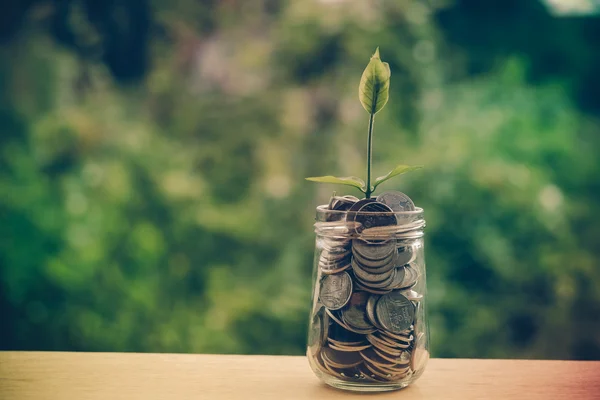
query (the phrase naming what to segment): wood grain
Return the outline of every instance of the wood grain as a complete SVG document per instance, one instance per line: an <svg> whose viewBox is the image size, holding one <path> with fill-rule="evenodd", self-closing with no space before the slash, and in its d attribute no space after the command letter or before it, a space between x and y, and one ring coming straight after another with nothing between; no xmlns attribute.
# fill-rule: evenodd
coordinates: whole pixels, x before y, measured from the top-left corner
<svg viewBox="0 0 600 400"><path fill-rule="evenodd" d="M320 383L310 370L305 357L279 356L254 356L106 353L0 352L0 400L100 399L104 400L169 399L219 400L254 399L268 400L275 399L397 399L407 400L426 399L500 399L504 400L523 399L557 399L576 400L600 399L600 362L500 360L431 359L426 372L416 384L401 391L377 394L355 394L330 388Z"/></svg>

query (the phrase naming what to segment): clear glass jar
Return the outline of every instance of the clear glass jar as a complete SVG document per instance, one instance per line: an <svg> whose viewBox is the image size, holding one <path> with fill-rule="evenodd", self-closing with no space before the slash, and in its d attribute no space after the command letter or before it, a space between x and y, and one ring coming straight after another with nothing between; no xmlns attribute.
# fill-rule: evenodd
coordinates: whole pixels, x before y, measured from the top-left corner
<svg viewBox="0 0 600 400"><path fill-rule="evenodd" d="M429 357L429 336L426 315L426 284L423 235L425 223L422 209L417 207L414 211L388 212L336 211L325 205L317 207L315 228L316 240L313 274L313 301L309 323L307 355L312 370L322 381L336 388L357 391L385 391L403 388L415 381L423 372Z"/></svg>

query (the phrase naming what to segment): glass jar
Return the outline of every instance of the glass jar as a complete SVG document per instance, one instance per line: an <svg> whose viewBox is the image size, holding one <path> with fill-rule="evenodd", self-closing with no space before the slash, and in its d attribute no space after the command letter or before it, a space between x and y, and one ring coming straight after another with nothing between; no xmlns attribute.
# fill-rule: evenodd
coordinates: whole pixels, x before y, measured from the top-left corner
<svg viewBox="0 0 600 400"><path fill-rule="evenodd" d="M423 233L425 222L422 209L417 207L412 211L395 212L391 210L383 212L371 211L331 210L331 205L317 206L315 229L316 241L313 274L313 301L309 323L307 355L312 370L322 381L336 388L357 391L385 391L403 388L415 381L423 372L429 357L429 336L426 315L426 284Z"/></svg>

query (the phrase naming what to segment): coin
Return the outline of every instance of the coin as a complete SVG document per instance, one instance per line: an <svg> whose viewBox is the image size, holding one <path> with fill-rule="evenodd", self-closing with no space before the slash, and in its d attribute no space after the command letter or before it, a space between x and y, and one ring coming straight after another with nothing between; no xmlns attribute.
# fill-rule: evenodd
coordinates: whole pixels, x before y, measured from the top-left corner
<svg viewBox="0 0 600 400"><path fill-rule="evenodd" d="M368 292L372 294L382 295L391 292L391 289L378 289L372 288L362 284L358 279L355 283L355 286L358 291L359 290ZM384 328L379 328L382 329Z"/></svg>
<svg viewBox="0 0 600 400"><path fill-rule="evenodd" d="M391 373L380 370L382 369L377 368L372 365L368 363L363 364L365 365L366 369L370 371L372 373L378 378L382 379L385 381L390 381L394 380L394 376Z"/></svg>
<svg viewBox="0 0 600 400"><path fill-rule="evenodd" d="M360 239L354 239L352 242L352 249L353 253L357 253L365 259L375 261L387 259L396 249L396 245L395 241L390 240L385 242L372 242Z"/></svg>
<svg viewBox="0 0 600 400"><path fill-rule="evenodd" d="M377 226L397 225L397 220L391 208L384 204L378 202L374 199L363 199L354 204L347 213L346 221L353 221L361 224L361 229L371 228Z"/></svg>
<svg viewBox="0 0 600 400"><path fill-rule="evenodd" d="M354 196L332 196L329 203L329 210L337 210L346 211L350 209L355 203L360 200Z"/></svg>
<svg viewBox="0 0 600 400"><path fill-rule="evenodd" d="M405 280L406 270L406 268L402 267L398 267L394 269L394 273L395 272L393 281L390 285L391 288L400 288Z"/></svg>
<svg viewBox="0 0 600 400"><path fill-rule="evenodd" d="M402 266L408 264L414 260L416 255L414 251L412 246L405 246L403 247L399 247L398 249L398 253L396 259L396 265L398 266Z"/></svg>
<svg viewBox="0 0 600 400"><path fill-rule="evenodd" d="M400 267L404 272L402 281L399 283L395 282L395 288L400 289L405 289L413 287L417 283L419 276L419 272L414 267L409 264L405 267Z"/></svg>
<svg viewBox="0 0 600 400"><path fill-rule="evenodd" d="M392 333L388 331L383 330L379 333L383 336L387 336L393 340L401 341L405 342L409 342L414 339L413 338L411 333L414 329L410 328L409 329L405 331L398 334Z"/></svg>
<svg viewBox="0 0 600 400"><path fill-rule="evenodd" d="M330 343L329 346L331 348L338 351L349 352L354 352L364 350L371 347L372 346L371 344L367 342L366 344L354 345L350 345L352 346L336 343Z"/></svg>
<svg viewBox="0 0 600 400"><path fill-rule="evenodd" d="M329 260L319 257L318 265L320 270L325 274L336 274L347 269L351 266L351 256L347 256L342 258Z"/></svg>
<svg viewBox="0 0 600 400"><path fill-rule="evenodd" d="M404 348L405 350L409 346L405 346L397 348L384 341L376 336L371 334L367 335L367 340L375 347L386 353L397 357L401 355Z"/></svg>
<svg viewBox="0 0 600 400"><path fill-rule="evenodd" d="M411 361L412 353L407 351L403 351L399 356L393 356L382 351L375 347L373 349L376 354L386 360L400 366L408 366Z"/></svg>
<svg viewBox="0 0 600 400"><path fill-rule="evenodd" d="M374 352L374 349L370 348L372 349L367 349L359 352L360 356L366 361L371 364L376 366L385 368L389 367L390 368L394 367L397 363L390 362L379 356Z"/></svg>
<svg viewBox="0 0 600 400"><path fill-rule="evenodd" d="M376 318L375 311L375 307L376 303L380 297L379 295L374 295L372 294L369 298L367 302L366 310L367 316L372 325L379 329L383 329L379 323Z"/></svg>
<svg viewBox="0 0 600 400"><path fill-rule="evenodd" d="M337 261L346 258L350 256L351 252L350 250L343 247L336 247L338 248L327 249L323 249L319 257L320 261Z"/></svg>
<svg viewBox="0 0 600 400"><path fill-rule="evenodd" d="M393 275L394 269L378 274L369 273L363 269L357 264L356 259L353 259L351 263L353 271L356 277L363 281L370 282L381 282L386 280Z"/></svg>
<svg viewBox="0 0 600 400"><path fill-rule="evenodd" d="M363 360L359 353L360 352L342 352L334 350L328 347L322 349L321 354L325 362L336 368L350 368L359 365Z"/></svg>
<svg viewBox="0 0 600 400"><path fill-rule="evenodd" d="M337 264L332 266L321 267L324 274L336 274L344 271L350 268L351 264L349 262L345 265L341 264Z"/></svg>
<svg viewBox="0 0 600 400"><path fill-rule="evenodd" d="M365 292L354 292L350 298L347 307L341 310L341 318L349 327L361 330L369 330L373 329L373 325L370 323L366 313L366 306L369 296L369 294Z"/></svg>
<svg viewBox="0 0 600 400"><path fill-rule="evenodd" d="M326 368L320 352L318 352L311 357L315 365L320 372L327 374L329 374L329 370Z"/></svg>
<svg viewBox="0 0 600 400"><path fill-rule="evenodd" d="M382 296L376 304L376 315L379 322L385 329L394 333L399 333L409 328L413 324L415 312L415 307L411 301L409 300L398 291L393 291Z"/></svg>
<svg viewBox="0 0 600 400"><path fill-rule="evenodd" d="M378 383L387 382L387 380L379 378L366 368L365 364L361 364L355 368L357 368L360 372L363 379L370 382L374 382Z"/></svg>
<svg viewBox="0 0 600 400"><path fill-rule="evenodd" d="M376 200L386 205L395 212L415 211L415 206L412 200L405 194L401 192L393 191L389 191L383 193L378 196Z"/></svg>
<svg viewBox="0 0 600 400"><path fill-rule="evenodd" d="M352 205L358 201L357 197L351 196L332 196L328 205L328 209L334 211L347 211ZM335 213L328 213L326 219L329 221L345 220L345 214L341 212L339 213L333 212Z"/></svg>
<svg viewBox="0 0 600 400"><path fill-rule="evenodd" d="M331 373L333 375L339 379L349 381L355 380L360 378L361 373L356 367L348 368L336 368L330 365L327 365L328 369Z"/></svg>
<svg viewBox="0 0 600 400"><path fill-rule="evenodd" d="M350 251L351 242L350 242L349 238L337 239L339 238L318 238L317 247L321 248L323 252L334 253L332 254L346 253Z"/></svg>
<svg viewBox="0 0 600 400"><path fill-rule="evenodd" d="M309 332L308 339L308 346L310 350L313 355L317 353L320 349L322 345L325 336L323 320L323 308L320 308L314 315L312 319L311 328Z"/></svg>
<svg viewBox="0 0 600 400"><path fill-rule="evenodd" d="M394 277L393 272L395 272L396 271L392 270L392 275L389 276L389 277L382 281L376 282L368 282L361 279L357 276L355 274L356 281L359 282L364 285L370 287L377 289L391 289L391 284L393 283Z"/></svg>
<svg viewBox="0 0 600 400"><path fill-rule="evenodd" d="M395 264L395 254L393 253L386 259L374 261L363 258L362 256L355 252L354 251L352 256L360 267L365 270L372 273L383 273L388 271L394 268Z"/></svg>
<svg viewBox="0 0 600 400"><path fill-rule="evenodd" d="M393 347L405 348L411 344L414 340L414 335L410 334L406 336L404 335L397 335L391 336L387 331L382 331L380 337L383 339Z"/></svg>
<svg viewBox="0 0 600 400"><path fill-rule="evenodd" d="M352 281L349 274L346 272L341 272L343 273L328 275L324 276L320 283L319 297L322 304L330 310L336 310L341 308L349 301L352 291Z"/></svg>

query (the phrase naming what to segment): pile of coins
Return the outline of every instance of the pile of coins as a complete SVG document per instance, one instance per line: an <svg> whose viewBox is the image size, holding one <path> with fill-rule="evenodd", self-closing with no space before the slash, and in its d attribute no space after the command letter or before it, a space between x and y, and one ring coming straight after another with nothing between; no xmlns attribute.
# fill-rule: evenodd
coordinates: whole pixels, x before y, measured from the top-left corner
<svg viewBox="0 0 600 400"><path fill-rule="evenodd" d="M327 221L317 222L318 280L315 289L315 305L310 326L308 354L314 367L325 374L347 381L387 383L405 380L422 369L428 357L425 345L425 331L420 329L419 310L423 295L413 290L421 274L417 264L417 232L422 230L425 221L394 213L401 211L415 211L415 206L409 197L399 192L387 192L374 199L360 200L352 196L333 197L328 206Z"/></svg>

